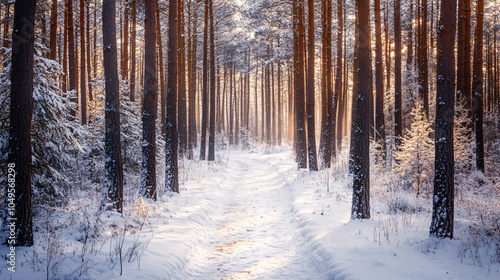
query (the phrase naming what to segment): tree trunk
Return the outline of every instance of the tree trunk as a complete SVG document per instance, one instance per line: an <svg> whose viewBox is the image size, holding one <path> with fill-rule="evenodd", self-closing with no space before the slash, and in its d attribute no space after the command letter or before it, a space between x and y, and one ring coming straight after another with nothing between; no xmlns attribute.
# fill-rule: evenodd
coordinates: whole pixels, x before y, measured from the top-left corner
<svg viewBox="0 0 500 280"><path fill-rule="evenodd" d="M4 244L12 244L29 247L33 246L33 229L31 201L32 197L31 172L31 127L33 106L34 52L34 33L36 0L25 0L14 2L14 24L12 38L12 45L16 47L12 50L10 106L10 122L8 168L8 184L6 190L4 219L2 228L7 238ZM11 224L15 228L15 237L8 233L12 231Z"/></svg>
<svg viewBox="0 0 500 280"><path fill-rule="evenodd" d="M314 0L308 0L308 21L309 19L308 28L308 61L307 104L307 127L308 139L307 141L308 145L309 167L309 171L317 171L318 169L316 151L315 128L315 117L314 119L315 111L315 103L314 96L315 98L314 69L314 59L315 55L314 44Z"/></svg>
<svg viewBox="0 0 500 280"><path fill-rule="evenodd" d="M296 22L296 27L294 30L295 37L294 38L294 53L295 69L296 111L296 120L297 142L296 140L297 147L296 152L298 167L300 169L307 168L307 144L305 126L305 120L304 75L304 34L303 11L303 0L293 0L294 8L293 6L294 14L294 22Z"/></svg>
<svg viewBox="0 0 500 280"><path fill-rule="evenodd" d="M160 88L160 109L161 129L161 133L165 135L165 122L166 124L165 115L165 111L167 108L165 92L165 74L163 70L164 67L163 62L163 42L161 38L161 29L160 14L160 10L159 1L156 1L156 32L157 36L156 36L158 48L158 68L160 68L160 82L159 80ZM127 60L128 65L128 57Z"/></svg>
<svg viewBox="0 0 500 280"><path fill-rule="evenodd" d="M370 39L369 0L356 0L358 17L356 23L358 33L358 54L356 59L358 60L358 77L357 79L358 85L354 95L357 96L355 104L357 113L353 120L354 134L350 137L354 137L353 158L353 198L351 216L354 219L370 219L370 196L369 149L369 131L370 129L369 118L360 112L370 112L369 103L371 92L370 80L371 73L370 50Z"/></svg>
<svg viewBox="0 0 500 280"><path fill-rule="evenodd" d="M166 162L165 175L165 189L169 191L179 193L178 170L178 158L177 153L178 147L177 122L176 118L177 116L177 51L178 46L177 41L177 27L178 11L177 0L169 0L169 20L168 43L168 70L167 91L166 130L166 136L165 138L166 146L165 150L166 154L165 164Z"/></svg>
<svg viewBox="0 0 500 280"><path fill-rule="evenodd" d="M132 0L132 16L131 14L132 19L131 40L131 66L130 85L130 89L129 97L131 102L135 102L135 94L136 72L136 20L137 16L136 15L137 11L136 4L137 0Z"/></svg>
<svg viewBox="0 0 500 280"><path fill-rule="evenodd" d="M184 157L187 149L187 116L186 83L186 65L185 61L186 56L185 39L185 33L184 29L185 25L184 12L184 6L183 1L179 0L178 7L178 76L178 123L179 145L179 157Z"/></svg>
<svg viewBox="0 0 500 280"><path fill-rule="evenodd" d="M385 133L384 103L384 81L382 49L382 38L381 23L380 0L375 0L374 4L375 18L376 54L376 60L375 65L376 77L375 81L376 85L375 120L376 124L375 125L376 128L375 141L380 143L380 151L384 160L386 152Z"/></svg>
<svg viewBox="0 0 500 280"><path fill-rule="evenodd" d="M141 187L140 194L155 201L157 197L156 184L156 130L155 128L158 102L157 83L156 54L156 15L155 17L156 0L145 0L145 15L144 30L145 34L144 83L144 91L142 117L143 126L142 157Z"/></svg>
<svg viewBox="0 0 500 280"><path fill-rule="evenodd" d="M476 159L476 169L484 173L485 172L484 159L483 118L483 32L484 10L484 0L478 0L477 5L476 24L474 46L473 83L473 93L472 98L473 118L475 125Z"/></svg>
<svg viewBox="0 0 500 280"><path fill-rule="evenodd" d="M67 0L66 5L67 3L68 23L68 44L69 76L69 90L76 90L76 68L75 64L76 60L75 53L75 34L73 16L73 0ZM78 104L77 94L71 100L73 103ZM71 114L74 118L76 115L76 111L72 109Z"/></svg>
<svg viewBox="0 0 500 280"><path fill-rule="evenodd" d="M437 85L435 133L435 173L434 186L433 209L430 230L430 235L439 238L453 238L454 204L454 159L453 138L455 91L455 68L454 51L456 20L456 0L442 0L440 16L437 35Z"/></svg>
<svg viewBox="0 0 500 280"><path fill-rule="evenodd" d="M128 58L129 56L128 51L129 31L128 26L129 28L129 7L128 0L125 5L124 14L124 22L123 31L122 46L123 58L121 63L122 77L124 80L128 79Z"/></svg>
<svg viewBox="0 0 500 280"><path fill-rule="evenodd" d="M332 121L335 111L332 105L332 96L331 64L332 60L331 55L331 21L332 5L331 0L323 1L323 35L322 42L323 46L322 50L323 56L323 62L322 67L323 71L322 84L322 124L320 142L321 168L329 168L331 164L332 152L332 142L335 142L335 138L333 134L335 125ZM337 86L339 77L337 71L335 86L336 91L338 90ZM342 42L341 37L337 36L337 44ZM342 12L342 6L340 5L338 11ZM339 29L343 22L339 20ZM339 66L337 63L336 70L339 70ZM339 49L337 49L337 56L339 56ZM337 31L337 35L342 34Z"/></svg>
<svg viewBox="0 0 500 280"><path fill-rule="evenodd" d="M209 69L208 60L208 50L209 46L208 43L208 36L209 14L209 0L205 0L205 13L204 28L203 51L203 90L202 113L202 126L201 137L200 156L200 160L205 160L206 152L206 139L208 119L208 112L209 108L208 99L208 73Z"/></svg>
<svg viewBox="0 0 500 280"><path fill-rule="evenodd" d="M106 104L105 113L105 154L106 158L105 165L104 196L105 200L104 205L107 210L113 210L122 213L123 207L123 172L121 152L120 129L119 83L117 56L116 30L115 13L116 13L115 0L103 0L102 10L103 38L103 53L104 67Z"/></svg>
<svg viewBox="0 0 500 280"><path fill-rule="evenodd" d="M85 66L86 68L85 39L85 0L80 0L80 46L80 86L81 108L81 121L82 125L87 125L87 106L86 83L86 71Z"/></svg>
<svg viewBox="0 0 500 280"><path fill-rule="evenodd" d="M207 161L214 161L215 159L215 104L216 77L215 66L215 44L214 19L213 4L213 0L209 0L209 11L210 21L209 25L210 31L210 120L209 135L208 152Z"/></svg>
<svg viewBox="0 0 500 280"><path fill-rule="evenodd" d="M57 48L56 44L57 40L57 9L58 5L57 0L52 0L51 10L50 27L50 52L49 59L55 60L56 58L56 52Z"/></svg>
<svg viewBox="0 0 500 280"><path fill-rule="evenodd" d="M63 92L67 92L68 90L68 59L68 38L69 40L68 27L69 23L68 22L69 18L68 17L68 0L65 0L64 19L64 31L63 36L64 34L64 40L63 47L64 51L63 62L62 61L63 67L63 72L62 81L63 79L62 88Z"/></svg>
<svg viewBox="0 0 500 280"><path fill-rule="evenodd" d="M87 68L88 91L89 101L93 101L92 87L91 82L91 62L90 58L91 56L90 39L90 4L91 3L87 2L86 9L86 46L87 50L86 55L87 65L86 70ZM95 52L95 48L93 51ZM89 118L90 120L90 115Z"/></svg>
<svg viewBox="0 0 500 280"><path fill-rule="evenodd" d="M401 63L402 65L401 56L401 33L400 8L400 4L401 0L395 0L394 13L395 51L395 101L394 114L395 122L394 120L395 128L395 144L397 149L401 145L401 141L403 136L402 107L402 82Z"/></svg>

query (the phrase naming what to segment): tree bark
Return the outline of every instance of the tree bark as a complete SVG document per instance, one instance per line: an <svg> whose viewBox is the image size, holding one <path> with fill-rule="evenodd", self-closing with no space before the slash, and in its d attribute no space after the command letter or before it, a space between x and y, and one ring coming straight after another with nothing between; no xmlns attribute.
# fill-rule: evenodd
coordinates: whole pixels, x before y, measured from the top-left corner
<svg viewBox="0 0 500 280"><path fill-rule="evenodd" d="M166 154L165 164L166 162L165 175L165 189L169 191L179 193L178 170L178 157L177 152L178 148L177 122L176 118L177 114L177 50L178 46L177 41L177 29L178 11L177 0L169 0L169 20L168 43L168 68L167 91L166 130L166 146L165 150Z"/></svg>
<svg viewBox="0 0 500 280"><path fill-rule="evenodd" d="M66 4L68 16L68 45L69 75L69 91L76 90L76 86L77 80L76 73L76 69L75 62L76 64L75 49L75 34L73 16L73 0L67 0ZM78 104L77 94L71 100L74 104ZM74 118L76 115L76 111L72 109L71 114Z"/></svg>
<svg viewBox="0 0 500 280"><path fill-rule="evenodd" d="M2 227L6 237L5 244L13 244L10 240L15 240L15 245L29 247L33 245L33 229L31 201L32 197L31 172L31 128L33 105L34 53L34 44L35 38L34 33L36 0L25 0L14 2L14 24L12 38L12 60L10 78L11 78L9 151L8 156L8 184L6 190L4 219ZM14 224L16 236L11 239L9 225Z"/></svg>
<svg viewBox="0 0 500 280"><path fill-rule="evenodd" d="M434 185L433 208L430 230L430 235L439 238L453 238L454 204L454 159L453 136L454 116L455 94L455 66L454 49L456 25L456 0L442 0L439 23L439 27L437 31L437 82L436 111L435 132L435 174Z"/></svg>
<svg viewBox="0 0 500 280"><path fill-rule="evenodd" d="M308 0L308 21L309 19L308 28L308 61L307 104L307 122L308 130L307 128L308 138L307 142L308 144L309 168L310 171L317 171L318 169L316 151L315 128L315 108L315 102L314 98L315 94L314 75L314 59L315 55L314 42L314 0Z"/></svg>
<svg viewBox="0 0 500 280"><path fill-rule="evenodd" d="M401 141L403 136L402 107L402 89L401 64L402 66L401 57L401 24L400 17L401 19L400 2L402 0L395 0L394 12L395 36L395 105L394 109L395 125L395 143L397 148L401 145Z"/></svg>
<svg viewBox="0 0 500 280"><path fill-rule="evenodd" d="M82 125L87 125L87 106L86 83L86 57L85 50L86 46L85 41L85 0L80 0L80 46L80 81L81 115L81 121Z"/></svg>
<svg viewBox="0 0 500 280"><path fill-rule="evenodd" d="M103 55L104 65L105 87L105 158L106 156L105 167L104 193L105 197L104 206L106 210L113 210L122 213L123 207L123 172L121 152L120 129L119 83L117 56L116 29L115 15L116 11L116 7L115 0L103 0L102 11L103 37Z"/></svg>
<svg viewBox="0 0 500 280"><path fill-rule="evenodd" d="M57 43L57 9L58 5L57 0L52 0L51 10L50 27L50 52L49 59L55 60L56 59Z"/></svg>
<svg viewBox="0 0 500 280"><path fill-rule="evenodd" d="M179 148L179 157L184 157L187 149L187 122L186 77L186 65L185 61L186 55L184 27L185 26L184 11L184 5L182 0L179 0L178 7L178 120Z"/></svg>
<svg viewBox="0 0 500 280"><path fill-rule="evenodd" d="M208 47L209 49L208 40L208 36L209 14L209 0L205 0L204 38L203 39L203 84L202 117L202 128L201 135L200 156L200 160L205 160L206 152L206 138L208 121L208 112L209 108L208 99L208 73L209 69L208 60Z"/></svg>
<svg viewBox="0 0 500 280"><path fill-rule="evenodd" d="M385 158L386 149L385 136L385 129L384 106L384 81L382 49L382 38L381 23L380 0L374 0L375 22L376 50L376 60L375 65L376 77L375 81L376 85L375 120L376 124L375 125L376 128L375 141L380 143L380 151L384 160Z"/></svg>
<svg viewBox="0 0 500 280"><path fill-rule="evenodd" d="M140 192L143 196L156 200L157 196L156 185L156 130L155 128L158 102L157 83L156 54L156 17L155 12L156 4L156 0L145 0L145 14L144 31L145 35L144 72L144 94L142 116L143 127L142 156L141 188Z"/></svg>
<svg viewBox="0 0 500 280"><path fill-rule="evenodd" d="M216 112L215 103L216 78L215 65L215 44L214 19L213 4L213 0L209 0L209 11L210 21L209 25L210 31L210 122L209 133L208 154L207 161L215 161L215 116Z"/></svg>
<svg viewBox="0 0 500 280"><path fill-rule="evenodd" d="M370 129L369 118L360 112L370 112L369 103L371 92L370 80L371 73L370 50L370 39L369 0L357 0L357 11L358 15L356 23L356 27L358 31L358 55L356 59L358 60L358 76L357 80L358 84L354 95L357 96L353 105L358 113L353 121L354 129L354 134L350 137L354 137L353 158L353 198L351 216L354 219L370 219L370 196L369 149L369 131Z"/></svg>
<svg viewBox="0 0 500 280"><path fill-rule="evenodd" d="M304 34L303 11L303 0L293 0L294 8L294 20L296 23L296 27L293 32L296 33L294 40L295 48L294 55L295 55L294 59L296 67L295 72L296 107L296 121L297 141L296 140L297 147L297 152L296 152L298 167L300 169L307 168L307 144L305 126L305 120L304 75Z"/></svg>
<svg viewBox="0 0 500 280"><path fill-rule="evenodd" d="M477 0L477 6L476 23L474 49L473 78L473 94L472 96L473 120L475 124L476 160L476 169L484 173L485 172L484 159L483 113L483 32L484 10L484 0Z"/></svg>
<svg viewBox="0 0 500 280"><path fill-rule="evenodd" d="M129 97L131 102L135 102L135 94L136 72L136 22L137 14L136 16L137 11L136 4L137 0L132 0L132 16L131 14L132 20L131 41L131 65L130 86L129 84L130 90Z"/></svg>

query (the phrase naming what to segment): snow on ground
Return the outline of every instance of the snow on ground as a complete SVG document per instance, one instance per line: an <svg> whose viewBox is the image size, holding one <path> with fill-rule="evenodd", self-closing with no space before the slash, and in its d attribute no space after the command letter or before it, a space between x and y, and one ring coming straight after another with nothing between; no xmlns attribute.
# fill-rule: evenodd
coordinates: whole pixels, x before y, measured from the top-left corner
<svg viewBox="0 0 500 280"><path fill-rule="evenodd" d="M38 244L33 248L17 248L17 272L11 273L2 265L0 279L46 279L48 266L50 279L337 279L500 279L500 263L486 259L487 254L479 252L473 258L459 239L439 241L428 237L430 213L425 210L414 213L389 214L376 191L372 196L372 219L350 221L351 191L344 175L345 167L337 166L328 171L310 172L296 169L291 150L287 148L270 152L258 150L246 151L233 150L222 152L215 163L197 162L184 162L181 195L163 196L158 203L138 200L125 211L125 218L83 208L69 213L56 213L51 217L60 225L56 232L40 230L34 234ZM101 237L84 244L88 225L101 226ZM468 223L459 221L456 226L458 231ZM122 254L123 272L120 276L120 250ZM7 248L0 247L0 254L7 255Z"/></svg>

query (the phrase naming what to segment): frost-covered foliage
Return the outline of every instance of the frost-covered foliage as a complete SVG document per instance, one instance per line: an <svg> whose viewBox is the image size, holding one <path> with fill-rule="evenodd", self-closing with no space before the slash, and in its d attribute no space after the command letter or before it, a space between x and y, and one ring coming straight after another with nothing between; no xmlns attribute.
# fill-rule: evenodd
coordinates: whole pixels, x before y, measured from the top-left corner
<svg viewBox="0 0 500 280"><path fill-rule="evenodd" d="M415 191L417 196L423 191L430 195L430 188L434 175L434 142L432 136L433 132L432 123L429 122L426 116L421 103L419 102L416 108L411 112L410 116L413 121L410 128L402 140L402 144L399 150L395 151L396 167L396 171L401 175L401 179L405 185Z"/></svg>
<svg viewBox="0 0 500 280"><path fill-rule="evenodd" d="M468 176L472 172L475 163L474 159L475 143L473 136L472 125L470 115L470 109L467 108L465 100L458 99L456 103L455 110L454 133L454 147L455 169L455 175L459 181L465 176Z"/></svg>
<svg viewBox="0 0 500 280"><path fill-rule="evenodd" d="M72 120L70 113L71 109L75 109L75 104L69 101L74 92L63 93L59 87L56 79L61 73L62 67L55 61L44 58L42 54L45 48L42 44L35 44L34 71L33 111L32 122L32 167L35 204L41 202L53 204L66 203L66 196L71 184L69 179L64 174L65 169L74 164L76 156L85 151L81 144L83 139L88 135L88 131L83 127L79 125L77 120ZM0 140L0 149L2 156L1 160L6 161L8 146L10 103L10 92L11 50L4 50L4 67L0 77Z"/></svg>

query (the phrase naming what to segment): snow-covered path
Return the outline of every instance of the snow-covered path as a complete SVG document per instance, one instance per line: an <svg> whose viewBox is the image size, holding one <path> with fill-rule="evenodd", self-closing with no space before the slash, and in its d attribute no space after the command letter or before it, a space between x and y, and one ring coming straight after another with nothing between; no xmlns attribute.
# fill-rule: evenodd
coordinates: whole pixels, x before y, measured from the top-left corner
<svg viewBox="0 0 500 280"><path fill-rule="evenodd" d="M308 257L308 245L299 232L291 210L291 206L293 201L290 187L285 184L286 180L285 173L286 166L273 164L273 155L242 153L236 157L230 159L229 167L224 172L227 176L221 187L225 195L219 216L213 217L212 222L215 226L200 237L198 250L191 258L185 272L191 279L326 279L316 270L316 266Z"/></svg>

